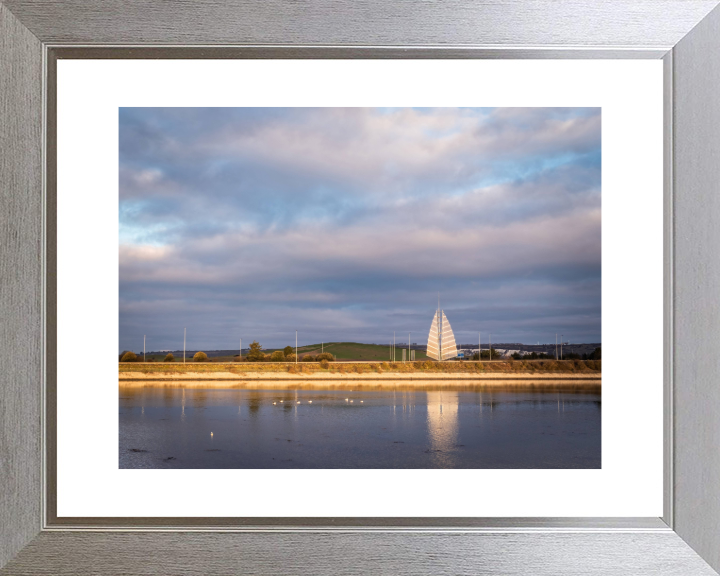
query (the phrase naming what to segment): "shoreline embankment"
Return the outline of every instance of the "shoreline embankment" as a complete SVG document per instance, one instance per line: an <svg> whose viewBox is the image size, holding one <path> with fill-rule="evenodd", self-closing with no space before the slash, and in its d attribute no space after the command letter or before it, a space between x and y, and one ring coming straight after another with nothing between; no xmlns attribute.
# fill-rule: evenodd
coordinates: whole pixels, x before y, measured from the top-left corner
<svg viewBox="0 0 720 576"><path fill-rule="evenodd" d="M445 389L484 388L507 389L600 390L601 382L599 378L515 377L475 378L455 378L451 377L431 378L400 378L389 376L381 378L364 376L336 378L327 377L285 378L258 378L254 379L242 378L212 379L208 378L197 380L188 378L176 379L119 379L119 389L136 388L176 388L199 389L247 389L251 390L268 389L287 390L294 389L385 389L390 388L405 389Z"/></svg>
<svg viewBox="0 0 720 576"><path fill-rule="evenodd" d="M600 363L577 362L529 363L511 362L459 363L432 366L405 364L391 364L343 363L331 364L329 368L305 364L295 365L201 364L165 365L157 363L137 364L120 364L119 385L123 387L244 388L294 388L303 387L330 388L350 385L378 387L481 387L584 387L599 388L601 384Z"/></svg>

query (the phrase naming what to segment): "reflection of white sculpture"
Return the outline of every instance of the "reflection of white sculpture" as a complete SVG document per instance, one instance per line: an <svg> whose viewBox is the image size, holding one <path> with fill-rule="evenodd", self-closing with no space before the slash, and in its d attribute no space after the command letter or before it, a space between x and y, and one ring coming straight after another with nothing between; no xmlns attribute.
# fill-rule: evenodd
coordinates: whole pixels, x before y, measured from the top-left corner
<svg viewBox="0 0 720 576"><path fill-rule="evenodd" d="M427 356L436 360L444 360L458 356L455 339L450 324L442 310L438 309L435 314L429 333L427 348Z"/></svg>
<svg viewBox="0 0 720 576"><path fill-rule="evenodd" d="M458 421L458 405L459 401L457 392L427 392L428 433L432 449L445 451L454 448L457 443Z"/></svg>

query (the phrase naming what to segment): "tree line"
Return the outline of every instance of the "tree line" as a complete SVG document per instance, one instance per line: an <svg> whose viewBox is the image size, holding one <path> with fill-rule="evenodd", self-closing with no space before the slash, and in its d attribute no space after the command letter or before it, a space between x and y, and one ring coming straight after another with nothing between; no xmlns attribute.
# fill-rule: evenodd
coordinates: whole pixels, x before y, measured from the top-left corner
<svg viewBox="0 0 720 576"><path fill-rule="evenodd" d="M244 356L238 355L234 357L233 361L238 362L242 361L253 362L295 362L298 360L291 346L287 346L282 350L277 350L270 353L264 352L261 344L254 340L250 345L248 354ZM308 354L303 355L299 360L303 362L331 362L335 361L334 355L330 353L321 353L316 355ZM119 355L119 362L142 362L142 357L131 351L125 351ZM199 351L192 356L192 362L209 362L206 352ZM168 353L162 362L174 362L175 360L173 353ZM151 359L147 361L154 362L155 360Z"/></svg>

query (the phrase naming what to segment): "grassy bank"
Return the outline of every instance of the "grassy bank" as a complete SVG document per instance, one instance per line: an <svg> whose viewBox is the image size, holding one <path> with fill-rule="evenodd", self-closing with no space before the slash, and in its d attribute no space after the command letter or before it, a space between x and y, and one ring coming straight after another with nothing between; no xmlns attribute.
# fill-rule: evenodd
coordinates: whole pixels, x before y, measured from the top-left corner
<svg viewBox="0 0 720 576"><path fill-rule="evenodd" d="M555 375L567 377L599 378L601 374L601 361L584 360L543 360L529 361L520 360L514 361L470 362L445 362L417 361L410 363L366 362L351 363L347 362L331 363L325 369L318 363L220 363L216 362L200 363L119 363L119 377L134 375L164 379L193 376L209 378L221 374L223 378L234 376L238 378L250 377L261 378L305 376L321 377L368 376L374 378L381 375L419 377L424 375L431 378L454 375L468 377L528 375L545 376Z"/></svg>

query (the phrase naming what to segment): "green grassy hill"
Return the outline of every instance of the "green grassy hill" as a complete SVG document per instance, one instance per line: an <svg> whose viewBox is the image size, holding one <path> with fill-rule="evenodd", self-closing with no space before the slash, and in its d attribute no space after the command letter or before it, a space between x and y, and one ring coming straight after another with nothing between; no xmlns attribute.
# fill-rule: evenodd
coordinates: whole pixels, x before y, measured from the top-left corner
<svg viewBox="0 0 720 576"><path fill-rule="evenodd" d="M336 343L315 344L298 347L298 352L301 357L306 354L319 354L322 350L332 353L338 361L390 361L390 350L388 345L365 344L350 342L334 342ZM163 362L166 353L160 354L146 354L147 361ZM214 362L231 362L235 359L233 355L226 356L213 356L210 360ZM424 351L415 350L415 360L423 360L428 359ZM399 363L402 359L402 346L399 342L396 346L396 359ZM182 354L174 353L175 362L182 362ZM276 348L263 349L263 353L272 353ZM187 362L192 361L192 353L188 353Z"/></svg>
<svg viewBox="0 0 720 576"><path fill-rule="evenodd" d="M298 352L301 356L306 353L316 354L321 352L321 349L334 355L337 360L372 361L390 361L390 350L388 345L365 344L349 342L337 342L335 343L326 343L322 346L318 344L300 347L298 348ZM416 360L423 360L427 358L425 352L416 349L415 354ZM402 346L398 344L396 347L396 358L398 362L402 359Z"/></svg>

